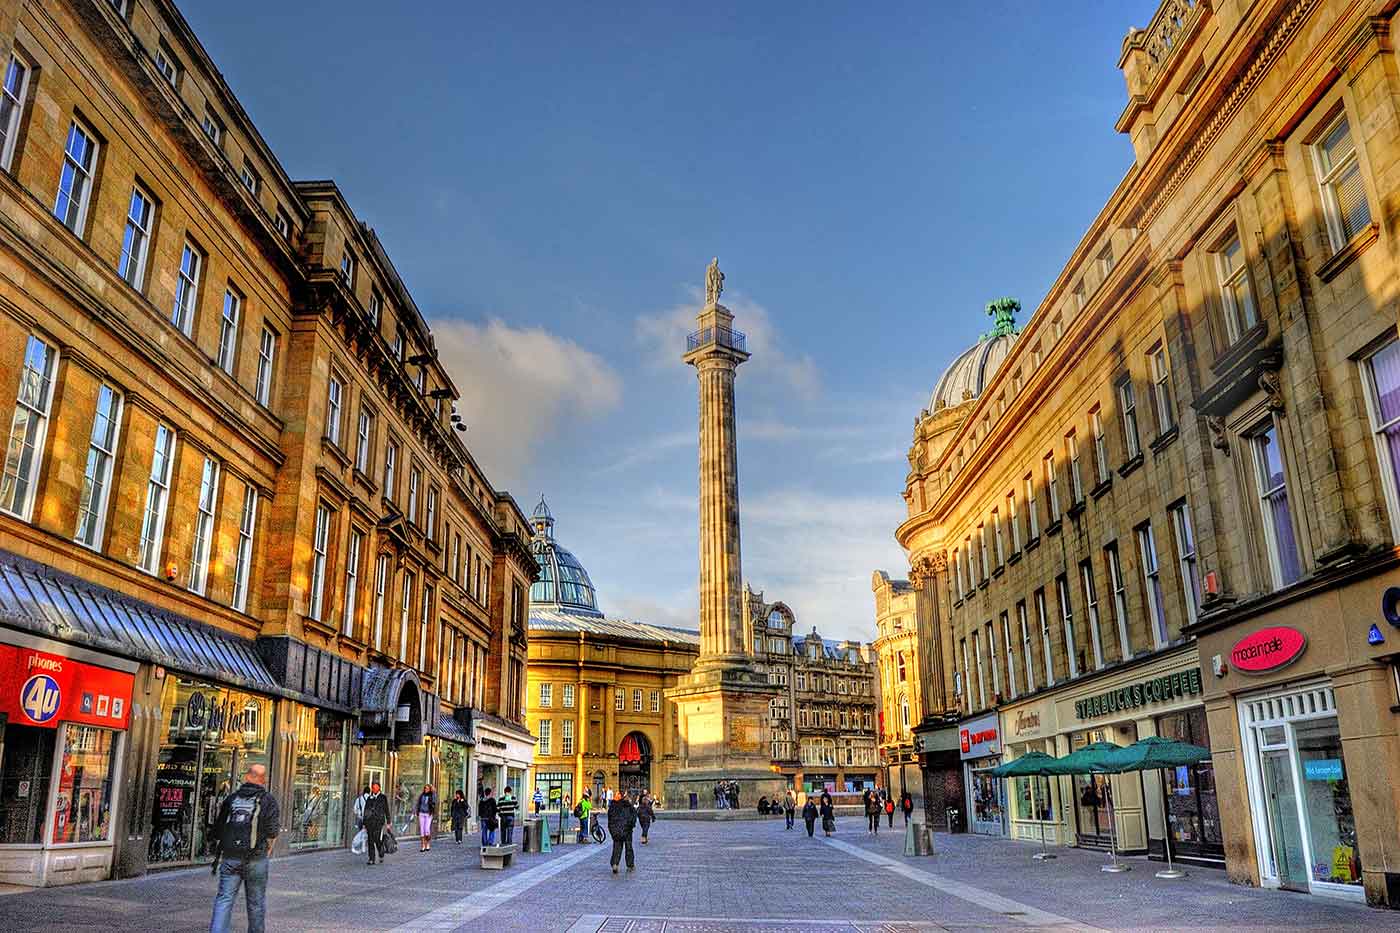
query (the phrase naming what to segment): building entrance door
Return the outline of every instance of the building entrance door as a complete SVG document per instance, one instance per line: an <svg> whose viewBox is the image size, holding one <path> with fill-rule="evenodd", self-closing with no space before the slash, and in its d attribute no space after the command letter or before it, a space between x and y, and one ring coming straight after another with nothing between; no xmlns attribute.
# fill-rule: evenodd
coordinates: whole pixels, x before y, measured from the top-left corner
<svg viewBox="0 0 1400 933"><path fill-rule="evenodd" d="M620 792L636 797L645 792L650 792L650 774L651 752L649 743L645 735L639 732L631 732L626 735L618 748Z"/></svg>
<svg viewBox="0 0 1400 933"><path fill-rule="evenodd" d="M1297 800L1291 765L1291 756L1287 748L1261 751L1262 778L1268 811L1271 848L1280 885L1286 889L1309 892L1309 876L1298 817Z"/></svg>

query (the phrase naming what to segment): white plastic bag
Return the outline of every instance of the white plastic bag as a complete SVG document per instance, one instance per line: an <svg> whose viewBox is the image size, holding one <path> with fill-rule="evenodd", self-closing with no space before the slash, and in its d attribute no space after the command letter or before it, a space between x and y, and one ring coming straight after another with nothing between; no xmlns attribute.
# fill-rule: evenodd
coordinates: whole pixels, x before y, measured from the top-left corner
<svg viewBox="0 0 1400 933"><path fill-rule="evenodd" d="M355 854L365 854L367 843L367 833L362 827L356 834L352 840L351 851Z"/></svg>

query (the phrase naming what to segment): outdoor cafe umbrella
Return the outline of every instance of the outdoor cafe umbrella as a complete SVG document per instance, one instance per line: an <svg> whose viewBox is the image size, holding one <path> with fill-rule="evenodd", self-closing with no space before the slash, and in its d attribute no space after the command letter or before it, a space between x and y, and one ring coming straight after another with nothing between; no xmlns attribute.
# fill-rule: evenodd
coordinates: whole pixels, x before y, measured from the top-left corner
<svg viewBox="0 0 1400 933"><path fill-rule="evenodd" d="M1131 746L1119 747L1103 755L1106 770L1116 773L1182 767L1211 759L1209 748L1156 736L1142 738ZM1170 879L1183 878L1186 872L1174 869L1172 860L1170 831L1164 840L1168 863L1168 869L1157 872L1157 877Z"/></svg>
<svg viewBox="0 0 1400 933"><path fill-rule="evenodd" d="M1119 769L1108 766L1109 756L1120 750L1120 746L1105 742L1095 742L1057 760L1052 764L1050 773L1059 775L1098 774L1116 773ZM1110 823L1110 843L1112 863L1101 868L1104 872L1120 872L1130 870L1130 866L1120 864L1117 857L1116 846L1116 824L1113 805L1112 786L1107 785Z"/></svg>
<svg viewBox="0 0 1400 933"><path fill-rule="evenodd" d="M1052 774L1051 767L1060 760L1041 751L1031 751L1008 763L992 769L991 773L997 777L1026 777L1031 779L1032 803L1033 811L1038 811L1035 778ZM1043 850L1032 858L1039 860L1055 859L1056 855L1049 853L1046 848L1044 822L1039 820L1040 824L1040 834Z"/></svg>

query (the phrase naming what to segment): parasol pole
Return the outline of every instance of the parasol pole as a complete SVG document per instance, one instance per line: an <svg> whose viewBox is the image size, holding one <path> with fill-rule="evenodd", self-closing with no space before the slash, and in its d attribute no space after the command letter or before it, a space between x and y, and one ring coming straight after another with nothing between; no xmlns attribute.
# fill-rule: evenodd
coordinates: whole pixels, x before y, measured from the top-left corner
<svg viewBox="0 0 1400 933"><path fill-rule="evenodd" d="M1032 802L1034 814L1037 818L1037 821L1040 825L1040 838L1042 845L1042 851L1032 857L1036 860L1049 860L1057 858L1056 854L1049 853L1046 846L1045 829L1044 821L1039 819L1038 805L1036 791L1036 776L1033 775L1029 777L1032 782Z"/></svg>
<svg viewBox="0 0 1400 933"><path fill-rule="evenodd" d="M1174 880L1184 878L1188 873L1183 870L1178 870L1174 868L1172 853L1172 837L1169 810L1167 806L1166 795L1163 793L1164 813L1164 843L1168 864L1167 869L1156 872L1156 877L1164 879Z"/></svg>
<svg viewBox="0 0 1400 933"><path fill-rule="evenodd" d="M1106 789L1108 798L1110 821L1110 840L1112 864L1101 866L1101 871L1112 873L1125 872L1131 870L1130 866L1119 863L1116 848L1116 823L1114 810L1113 793L1111 783L1111 775L1106 775Z"/></svg>

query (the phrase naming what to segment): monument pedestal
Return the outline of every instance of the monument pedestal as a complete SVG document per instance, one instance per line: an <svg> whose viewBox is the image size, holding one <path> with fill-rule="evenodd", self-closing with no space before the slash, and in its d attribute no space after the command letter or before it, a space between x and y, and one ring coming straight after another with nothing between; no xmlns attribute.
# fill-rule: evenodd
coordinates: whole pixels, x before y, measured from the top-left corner
<svg viewBox="0 0 1400 933"><path fill-rule="evenodd" d="M699 810L714 808L714 784L719 781L734 781L740 785L740 809L756 809L760 797L781 798L789 784L771 768L771 738L769 727L769 702L780 690L767 682L767 676L753 668L751 658L718 657L702 660L665 695L675 704L685 767L671 774L664 783L665 804L671 810L689 809L689 795L695 793Z"/></svg>

